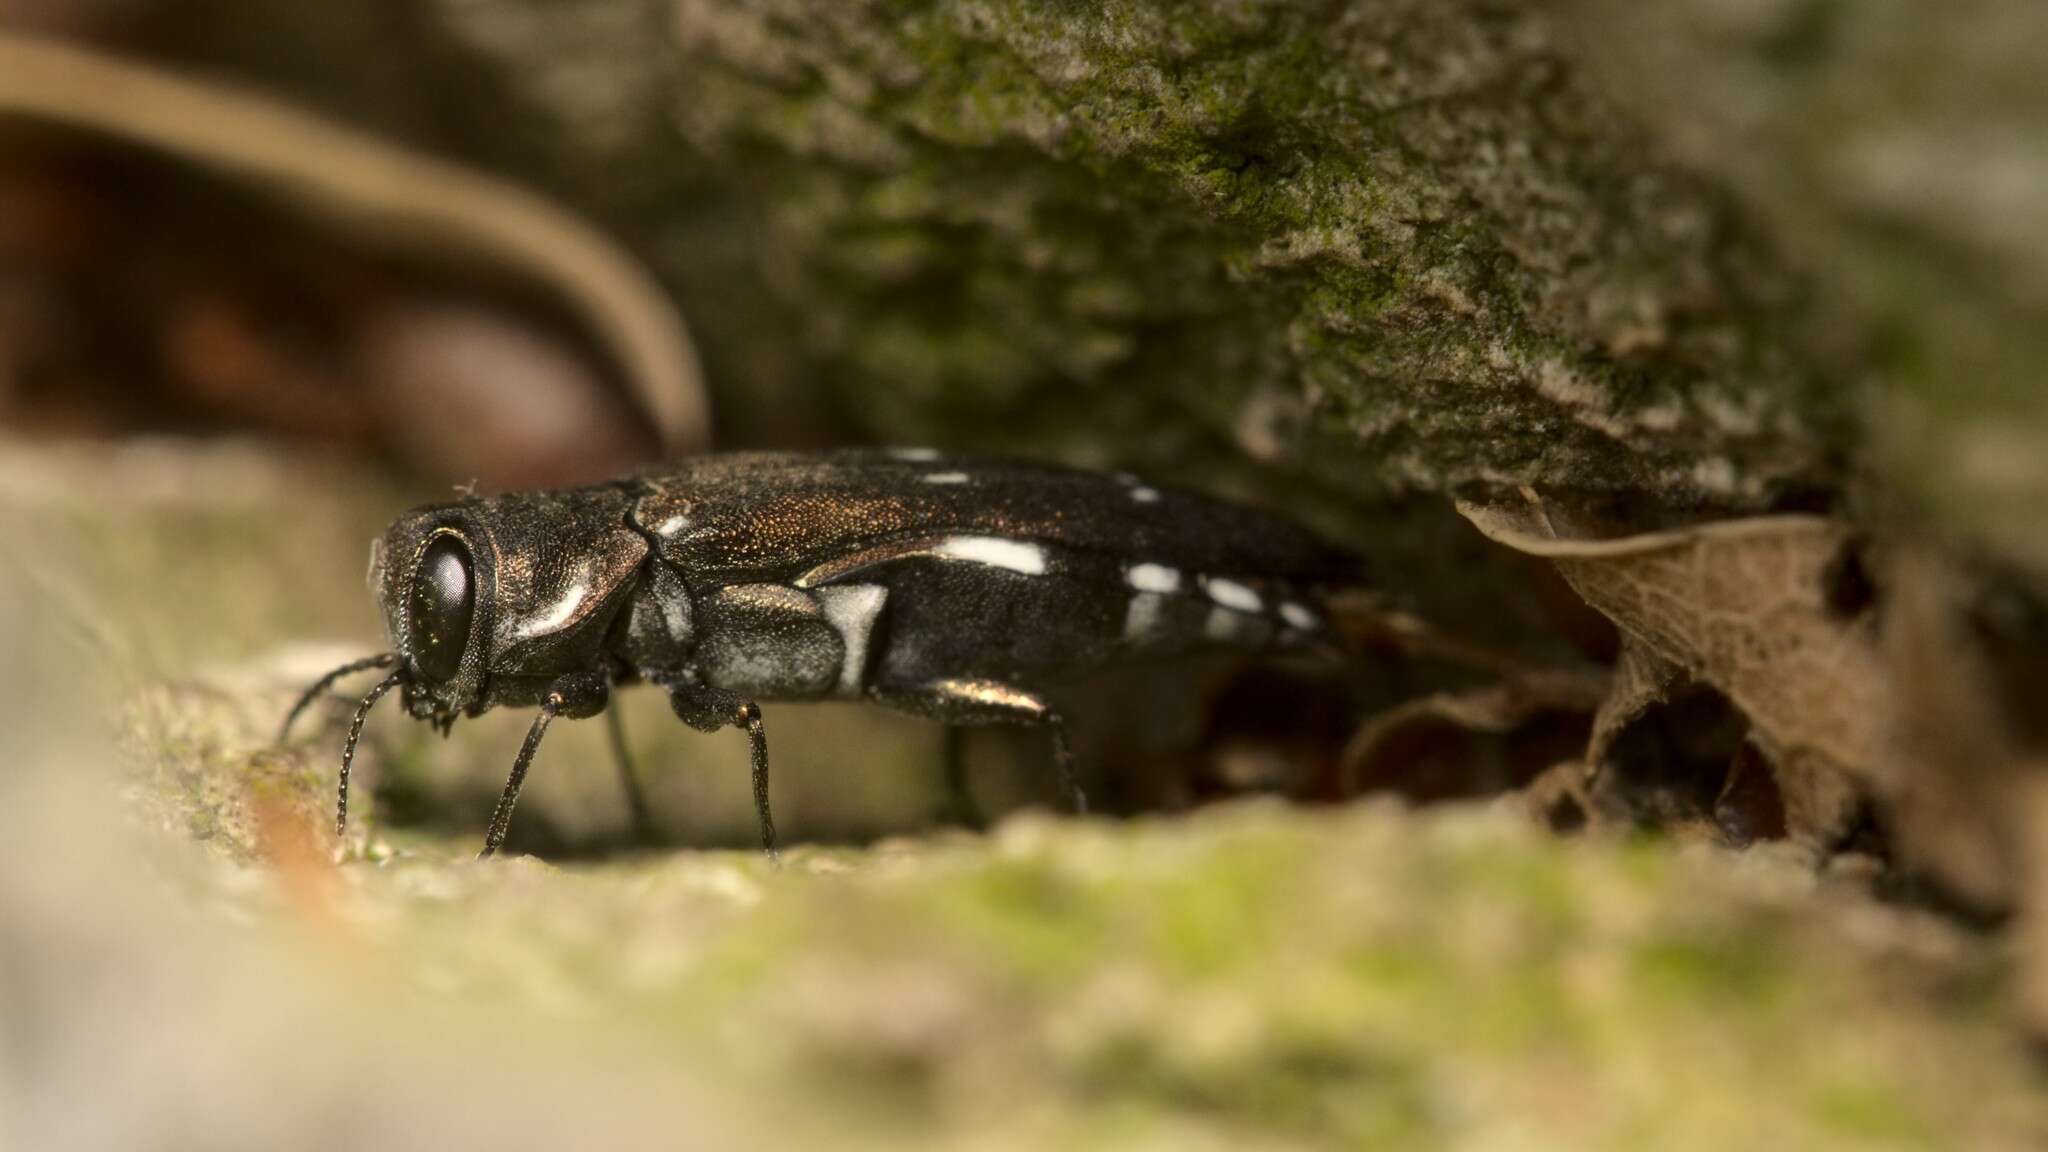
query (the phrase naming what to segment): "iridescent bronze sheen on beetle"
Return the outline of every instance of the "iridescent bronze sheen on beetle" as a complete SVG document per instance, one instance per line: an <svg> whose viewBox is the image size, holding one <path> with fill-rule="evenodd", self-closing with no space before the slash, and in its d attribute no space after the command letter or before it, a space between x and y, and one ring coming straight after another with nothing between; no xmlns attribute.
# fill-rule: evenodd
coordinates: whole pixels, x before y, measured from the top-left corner
<svg viewBox="0 0 2048 1152"><path fill-rule="evenodd" d="M539 707L487 832L483 856L501 846L524 775L551 719L600 713L615 686L642 681L663 687L679 719L701 730L748 729L763 849L775 847L760 700L862 699L950 724L1026 724L1049 728L1062 783L1075 808L1086 811L1055 698L1060 688L1114 662L1167 658L1213 647L1325 643L1321 590L1353 580L1355 561L1302 529L1265 512L1118 477L1034 464L952 458L924 448L807 454L741 453L700 457L592 488L474 497L406 512L374 544L370 577L394 651L337 669L304 694L285 726L340 676L373 667L393 669L358 706L343 752L336 829L345 830L348 770L369 707L396 686L409 713L443 727L501 705Z"/></svg>

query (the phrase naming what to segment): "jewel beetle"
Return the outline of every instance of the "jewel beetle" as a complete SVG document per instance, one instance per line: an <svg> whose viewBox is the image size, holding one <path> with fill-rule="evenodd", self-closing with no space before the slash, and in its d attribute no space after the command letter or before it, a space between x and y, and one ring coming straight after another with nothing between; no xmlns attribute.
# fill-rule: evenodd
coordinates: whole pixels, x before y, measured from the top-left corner
<svg viewBox="0 0 2048 1152"><path fill-rule="evenodd" d="M1012 724L1045 727L1068 802L1086 811L1056 692L1108 663L1178 656L1217 646L1329 645L1324 592L1355 580L1356 560L1313 534L1268 512L1114 476L1039 464L954 458L928 449L865 449L817 453L726 453L693 458L592 487L471 497L407 511L374 543L368 583L380 606L392 651L333 670L301 695L283 730L341 677L374 668L389 670L356 707L343 748L337 792L337 833L346 832L349 771L367 714L394 688L408 713L442 728L501 705L538 707L490 821L481 856L501 847L524 778L551 720L597 715L621 684L659 685L682 722L704 731L741 726L750 739L754 799L763 849L774 853L767 743L759 701L860 699L953 725Z"/></svg>

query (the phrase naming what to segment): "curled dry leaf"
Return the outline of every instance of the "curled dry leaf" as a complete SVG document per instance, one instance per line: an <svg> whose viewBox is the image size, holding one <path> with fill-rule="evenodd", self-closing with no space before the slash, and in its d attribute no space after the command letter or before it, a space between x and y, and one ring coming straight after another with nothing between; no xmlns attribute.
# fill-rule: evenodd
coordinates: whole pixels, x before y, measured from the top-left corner
<svg viewBox="0 0 2048 1152"><path fill-rule="evenodd" d="M1762 517L1610 539L1587 538L1566 530L1533 495L1525 508L1460 504L1460 511L1491 540L1550 560L1579 594L1624 631L1626 652L1614 689L1601 711L1588 757L1597 769L1631 753L1623 737L1658 706L1687 704L1690 690L1705 686L1724 699L1748 726L1747 739L1771 765L1782 799L1784 825L1793 837L1821 847L1847 833L1874 778L1878 734L1886 716L1886 684L1868 619L1844 620L1827 602L1830 571L1851 542L1849 529L1837 521L1811 516ZM1667 717L1681 740L1700 739L1700 755L1727 756L1705 807L1718 813L1734 779L1741 739L1718 749L1713 702L1693 697L1696 715Z"/></svg>
<svg viewBox="0 0 2048 1152"><path fill-rule="evenodd" d="M1563 759L1576 756L1585 745L1594 711L1604 696L1606 676L1595 670L1523 674L1498 684L1471 691L1439 693L1408 702L1376 716L1359 729L1347 745L1342 759L1343 795L1390 791L1420 801L1489 795L1521 789Z"/></svg>
<svg viewBox="0 0 2048 1152"><path fill-rule="evenodd" d="M1680 832L1712 836L1711 812L1720 790L1720 778L1733 759L1741 733L1728 731L1734 718L1719 697L1702 693L1681 668L1630 636L1623 642L1608 695L1598 708L1585 754L1587 768L1586 797L1594 815L1620 822L1648 824Z"/></svg>
<svg viewBox="0 0 2048 1152"><path fill-rule="evenodd" d="M1787 836L1819 847L1840 842L1861 812L1860 796L1846 775L1823 762L1817 768L1807 756L1774 753L1716 687L1696 680L1639 640L1625 640L1610 693L1599 709L1586 757L1592 772L1584 790L1596 816L1614 821L1652 825L1736 845Z"/></svg>

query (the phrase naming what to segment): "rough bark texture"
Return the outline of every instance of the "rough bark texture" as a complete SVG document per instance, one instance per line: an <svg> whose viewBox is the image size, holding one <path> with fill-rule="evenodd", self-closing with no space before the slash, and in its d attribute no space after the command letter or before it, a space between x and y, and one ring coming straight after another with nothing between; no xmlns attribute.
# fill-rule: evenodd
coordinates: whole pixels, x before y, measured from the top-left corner
<svg viewBox="0 0 2048 1152"><path fill-rule="evenodd" d="M1674 153L1738 191L1802 263L1822 271L1823 311L1844 331L1862 333L1880 395L1877 420L1885 480L1943 536L1969 540L2048 573L2048 310L2048 26L2048 8L2031 0L1969 0L1963 3L1684 0L1666 5L1584 0L1571 4L1596 69Z"/></svg>
<svg viewBox="0 0 2048 1152"><path fill-rule="evenodd" d="M946 409L971 404L970 429L991 415L1123 443L1132 429L1181 426L1273 456L1302 418L1362 443L1379 478L1432 484L1487 479L1752 500L1814 467L1813 421L1825 399L1787 363L1770 318L1786 294L1699 186L1646 162L1640 140L1583 90L1542 24L1483 5L827 5L678 3L671 26L679 83L658 94L687 142L749 187L767 187L763 221L797 270L794 303L820 316L817 345L883 432L947 433Z"/></svg>
<svg viewBox="0 0 2048 1152"><path fill-rule="evenodd" d="M1658 149L1595 93L1545 17L1478 0L1351 3L848 3L841 0L440 0L424 32L493 83L491 100L422 92L412 104L273 46L303 36L228 2L213 17L247 43L267 44L288 91L411 130L492 115L488 159L541 177L644 243L703 331L729 426L745 436L789 390L823 385L843 414L873 436L1001 445L1191 471L1233 458L1310 468L1347 496L1484 481L1636 494L1667 503L1751 508L1830 481L1844 445L1844 396L1800 349L1801 292L1722 195L1658 159ZM196 55L243 69L249 57L217 42Z"/></svg>

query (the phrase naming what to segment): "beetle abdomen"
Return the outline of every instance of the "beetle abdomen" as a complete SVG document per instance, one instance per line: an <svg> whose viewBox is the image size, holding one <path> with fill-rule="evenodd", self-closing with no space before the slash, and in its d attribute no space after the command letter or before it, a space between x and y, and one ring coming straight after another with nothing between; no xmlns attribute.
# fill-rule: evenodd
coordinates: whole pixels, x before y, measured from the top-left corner
<svg viewBox="0 0 2048 1152"><path fill-rule="evenodd" d="M1309 593L1286 582L1193 573L1146 561L1133 562L1044 542L973 536L906 539L871 551L863 564L836 567L827 574L838 583L814 589L822 595L859 598L868 611L833 614L848 658L838 688L844 694L950 678L992 679L1037 690L1082 677L1103 664L1175 656L1214 646L1254 647L1316 638L1324 625Z"/></svg>

